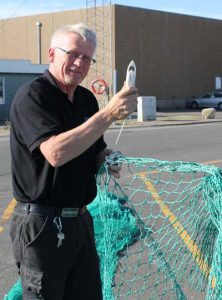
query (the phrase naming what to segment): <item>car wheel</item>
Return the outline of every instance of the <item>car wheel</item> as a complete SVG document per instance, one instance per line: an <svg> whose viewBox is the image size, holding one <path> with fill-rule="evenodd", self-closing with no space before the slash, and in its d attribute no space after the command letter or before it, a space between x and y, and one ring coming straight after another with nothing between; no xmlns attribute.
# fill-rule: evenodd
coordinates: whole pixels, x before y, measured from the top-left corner
<svg viewBox="0 0 222 300"><path fill-rule="evenodd" d="M222 102L218 104L218 109L221 110L222 110Z"/></svg>
<svg viewBox="0 0 222 300"><path fill-rule="evenodd" d="M191 106L194 110L195 109L199 108L199 106L197 102L192 102Z"/></svg>

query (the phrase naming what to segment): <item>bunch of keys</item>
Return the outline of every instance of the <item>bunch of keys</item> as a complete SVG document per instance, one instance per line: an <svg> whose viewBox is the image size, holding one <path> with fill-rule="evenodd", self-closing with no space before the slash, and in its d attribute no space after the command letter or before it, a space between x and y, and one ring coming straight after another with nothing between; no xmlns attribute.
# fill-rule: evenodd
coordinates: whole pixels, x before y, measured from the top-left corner
<svg viewBox="0 0 222 300"><path fill-rule="evenodd" d="M57 228L59 232L57 235L58 240L57 247L58 249L61 245L62 247L62 243L65 238L65 236L63 232L62 231L62 224L61 219L60 217L55 217L55 219L53 221ZM59 222L58 224L57 219L58 218Z"/></svg>

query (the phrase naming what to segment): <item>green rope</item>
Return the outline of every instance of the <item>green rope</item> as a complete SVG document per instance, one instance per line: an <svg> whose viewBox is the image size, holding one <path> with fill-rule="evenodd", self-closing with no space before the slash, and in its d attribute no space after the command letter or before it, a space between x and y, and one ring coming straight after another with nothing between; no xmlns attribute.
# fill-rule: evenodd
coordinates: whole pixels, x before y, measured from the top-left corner
<svg viewBox="0 0 222 300"><path fill-rule="evenodd" d="M221 281L222 277L221 250L220 226L221 222L221 195L222 183L221 170L217 167L188 162L175 161L171 162L145 158L111 157L100 171L98 178L98 185L104 189L104 196L109 190L121 197L119 186L121 186L121 191L128 200L124 206L131 208L136 219L138 227L142 233L139 240L126 249L119 259L112 290L115 299L185 299L191 295L197 298L220 299L222 292ZM108 167L113 164L122 164L122 178L118 182L108 174ZM100 208L102 212L105 203L105 199L101 197ZM106 227L107 235L114 230ZM104 295L106 295L106 284L104 284ZM107 271L105 278L109 278L109 272ZM106 256L109 257L109 251L107 250ZM113 299L106 296L106 300Z"/></svg>
<svg viewBox="0 0 222 300"><path fill-rule="evenodd" d="M97 179L98 193L96 199L88 206L94 220L96 243L101 263L100 267L103 286L104 300L125 299L187 299L192 295L194 299L222 299L222 213L222 182L221 171L218 167L188 162L175 161L171 162L145 158L116 157L110 156L99 172ZM122 165L121 178L117 180L108 174L109 167L112 163ZM13 298L14 286L4 300L17 300L22 299L17 296ZM19 280L16 287L19 288ZM20 296L22 291L20 285Z"/></svg>

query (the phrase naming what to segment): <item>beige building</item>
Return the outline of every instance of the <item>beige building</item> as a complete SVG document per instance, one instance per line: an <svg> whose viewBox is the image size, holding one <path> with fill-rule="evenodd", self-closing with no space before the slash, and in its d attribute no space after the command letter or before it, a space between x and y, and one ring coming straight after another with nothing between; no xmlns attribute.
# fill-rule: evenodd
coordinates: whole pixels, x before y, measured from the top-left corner
<svg viewBox="0 0 222 300"><path fill-rule="evenodd" d="M99 47L96 55L97 63L92 70L88 80L84 85L89 85L91 80L102 77L108 82L111 91L120 88L125 78L126 69L129 63L133 58L137 67L137 75L136 84L139 89L140 95L153 95L160 99L183 99L202 94L215 88L215 77L222 76L222 21L211 19L130 7L117 5L106 6L102 14L98 14L98 9L89 11L85 9L74 10L1 20L0 21L0 59L20 59L29 60L33 63L40 63L47 64L47 51L52 33L59 25L81 22L86 22L98 31ZM40 22L43 26L37 26L36 22ZM93 24L93 16L97 16Z"/></svg>

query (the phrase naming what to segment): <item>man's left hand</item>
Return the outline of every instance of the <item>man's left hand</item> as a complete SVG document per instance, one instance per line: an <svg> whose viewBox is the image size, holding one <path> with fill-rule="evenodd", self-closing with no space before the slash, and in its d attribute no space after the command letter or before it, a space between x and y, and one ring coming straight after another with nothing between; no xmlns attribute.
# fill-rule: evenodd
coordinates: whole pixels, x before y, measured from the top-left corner
<svg viewBox="0 0 222 300"><path fill-rule="evenodd" d="M105 150L99 153L98 152L97 159L97 168L99 169L101 165L105 162L105 157L111 155L109 154L113 153L113 150L109 149L105 149ZM121 166L116 164L115 164L108 166L108 171L110 175L114 176L116 178L120 178L120 174Z"/></svg>

